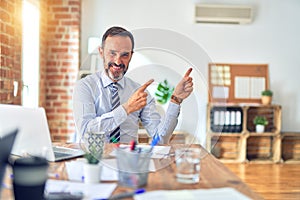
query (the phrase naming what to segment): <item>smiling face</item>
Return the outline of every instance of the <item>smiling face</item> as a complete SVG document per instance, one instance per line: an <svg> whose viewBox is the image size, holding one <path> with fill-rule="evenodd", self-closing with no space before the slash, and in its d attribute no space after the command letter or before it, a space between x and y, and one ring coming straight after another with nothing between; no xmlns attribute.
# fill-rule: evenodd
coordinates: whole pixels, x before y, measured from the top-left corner
<svg viewBox="0 0 300 200"><path fill-rule="evenodd" d="M112 81L116 82L122 79L124 75L128 69L128 66L132 56L132 43L130 38L126 36L114 35L116 36L110 36L106 38L105 43L103 47L99 49L100 54L103 59L105 71L106 73Z"/></svg>

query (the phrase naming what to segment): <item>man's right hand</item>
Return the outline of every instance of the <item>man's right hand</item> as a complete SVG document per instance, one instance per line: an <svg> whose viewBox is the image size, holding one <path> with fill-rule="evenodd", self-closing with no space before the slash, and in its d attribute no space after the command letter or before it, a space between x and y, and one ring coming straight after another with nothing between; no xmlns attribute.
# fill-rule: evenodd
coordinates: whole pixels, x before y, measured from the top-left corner
<svg viewBox="0 0 300 200"><path fill-rule="evenodd" d="M148 86L155 81L153 80L155 79L151 79L143 85L138 89L136 91L123 106L127 113L128 114L129 114L136 111L141 109L146 106L147 102L147 98L148 94L145 91Z"/></svg>

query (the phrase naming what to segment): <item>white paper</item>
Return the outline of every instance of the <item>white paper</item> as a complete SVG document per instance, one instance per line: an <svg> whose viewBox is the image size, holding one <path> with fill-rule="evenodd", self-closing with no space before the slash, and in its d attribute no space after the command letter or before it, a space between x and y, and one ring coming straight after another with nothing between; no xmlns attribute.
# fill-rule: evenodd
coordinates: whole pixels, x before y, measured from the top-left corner
<svg viewBox="0 0 300 200"><path fill-rule="evenodd" d="M117 181L118 179L118 172L117 168L116 159L103 159L101 160L102 168L101 177L101 181Z"/></svg>
<svg viewBox="0 0 300 200"><path fill-rule="evenodd" d="M250 198L249 198L243 194L232 188L219 188L215 189L207 189L185 190L161 190L148 192L141 194L133 196L135 200L155 199L174 200L183 200L181 199L190 200L199 200L197 199L206 200L250 200Z"/></svg>
<svg viewBox="0 0 300 200"><path fill-rule="evenodd" d="M67 181L59 180L53 180L49 179L46 183L46 191L49 192L83 192L84 196L84 199L98 199L109 198L117 186L117 184L115 183L107 183L91 184L76 182Z"/></svg>
<svg viewBox="0 0 300 200"><path fill-rule="evenodd" d="M79 159L80 160L74 161L66 162L66 168L68 176L68 179L72 181L83 181L83 166L85 162ZM100 163L101 167L101 171L100 180L103 181L117 181L118 179L118 172L115 167L116 165L117 164L113 164L113 168L111 164L109 163L117 163L114 161L105 161L105 164L104 161L102 161L106 159L102 159Z"/></svg>
<svg viewBox="0 0 300 200"><path fill-rule="evenodd" d="M236 76L235 79L235 83L234 87L235 89L235 93L234 91L235 98L244 99L250 98L250 78L248 77L240 77Z"/></svg>
<svg viewBox="0 0 300 200"><path fill-rule="evenodd" d="M212 97L215 98L228 99L229 95L229 89L228 87L214 86L213 88Z"/></svg>
<svg viewBox="0 0 300 200"><path fill-rule="evenodd" d="M168 146L154 146L154 149L153 147L151 158L164 158L168 153L169 155L170 149L172 147ZM137 148L139 148L139 147L143 149L144 150L150 150L150 146L148 145L137 145ZM128 148L131 146L127 145L120 145L120 148ZM116 156L116 152L115 150L110 153L110 156Z"/></svg>
<svg viewBox="0 0 300 200"><path fill-rule="evenodd" d="M263 77L251 77L250 81L251 81L250 87L251 85L251 90L250 97L253 99L257 99L261 98L261 93L264 89L265 91L265 78Z"/></svg>

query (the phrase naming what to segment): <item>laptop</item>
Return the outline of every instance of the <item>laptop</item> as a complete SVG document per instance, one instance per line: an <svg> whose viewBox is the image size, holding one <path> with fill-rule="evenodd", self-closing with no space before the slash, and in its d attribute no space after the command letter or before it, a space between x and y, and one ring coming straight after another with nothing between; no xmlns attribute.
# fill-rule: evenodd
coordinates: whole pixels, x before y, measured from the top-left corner
<svg viewBox="0 0 300 200"><path fill-rule="evenodd" d="M20 106L18 105L0 104L0 133L2 129L9 129L18 128L19 132L16 138L13 148L11 152L13 155L22 156L26 155L39 156L45 157L49 161L54 162L73 158L78 157L84 155L84 151L80 149L76 149L57 146L52 146L52 143L45 110L41 107L37 108L32 108Z"/></svg>
<svg viewBox="0 0 300 200"><path fill-rule="evenodd" d="M0 196L1 198L1 193L3 178L6 171L6 166L8 162L8 159L12 149L16 136L18 132L18 129L16 129L9 131L9 132L2 135L0 133L0 184L1 182L0 189Z"/></svg>

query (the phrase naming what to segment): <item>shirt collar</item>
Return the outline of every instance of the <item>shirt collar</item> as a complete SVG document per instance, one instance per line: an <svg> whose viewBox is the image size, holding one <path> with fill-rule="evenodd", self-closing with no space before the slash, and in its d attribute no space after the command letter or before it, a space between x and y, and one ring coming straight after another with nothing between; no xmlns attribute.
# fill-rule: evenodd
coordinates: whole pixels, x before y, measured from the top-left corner
<svg viewBox="0 0 300 200"><path fill-rule="evenodd" d="M112 83L114 82L109 78L105 72L106 71L102 71L101 76L103 84L103 85L105 88L111 84ZM123 89L124 87L124 76L122 79L117 82L119 86Z"/></svg>

